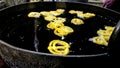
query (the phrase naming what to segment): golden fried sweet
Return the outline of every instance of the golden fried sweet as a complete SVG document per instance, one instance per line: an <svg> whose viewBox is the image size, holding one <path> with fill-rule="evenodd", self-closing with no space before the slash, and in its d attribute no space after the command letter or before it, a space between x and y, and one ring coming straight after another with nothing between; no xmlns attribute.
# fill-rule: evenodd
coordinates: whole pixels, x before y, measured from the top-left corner
<svg viewBox="0 0 120 68"><path fill-rule="evenodd" d="M76 14L83 14L83 11L76 11Z"/></svg>
<svg viewBox="0 0 120 68"><path fill-rule="evenodd" d="M105 40L103 36L97 36L92 38L94 43L101 45L103 45L108 46L108 42Z"/></svg>
<svg viewBox="0 0 120 68"><path fill-rule="evenodd" d="M96 16L94 13L85 13L84 12L83 17L86 19Z"/></svg>
<svg viewBox="0 0 120 68"><path fill-rule="evenodd" d="M55 11L50 11L51 14L55 16L58 16L62 14L65 10L63 9L58 9Z"/></svg>
<svg viewBox="0 0 120 68"><path fill-rule="evenodd" d="M104 39L108 42L110 38L111 35L100 35L103 36Z"/></svg>
<svg viewBox="0 0 120 68"><path fill-rule="evenodd" d="M75 31L70 27L68 26L62 26L58 28L57 27L54 31L54 34L58 36L65 36Z"/></svg>
<svg viewBox="0 0 120 68"><path fill-rule="evenodd" d="M97 34L100 35L109 35L109 37L112 33L115 27L109 26L105 26L105 30L101 30L101 29L97 31Z"/></svg>
<svg viewBox="0 0 120 68"><path fill-rule="evenodd" d="M57 18L52 21L57 22L63 22L61 23L66 22L66 18L59 17L55 17Z"/></svg>
<svg viewBox="0 0 120 68"><path fill-rule="evenodd" d="M108 44L108 42L113 31L115 27L109 26L105 26L105 30L99 29L97 32L98 36L97 37L93 37L93 41L94 43L107 46Z"/></svg>
<svg viewBox="0 0 120 68"><path fill-rule="evenodd" d="M49 43L48 50L51 51L49 52L53 54L65 56L65 55L69 54L69 50L70 46L67 42L59 40L53 40Z"/></svg>
<svg viewBox="0 0 120 68"><path fill-rule="evenodd" d="M115 28L116 27L109 26L105 26L105 29L111 33L112 33Z"/></svg>
<svg viewBox="0 0 120 68"><path fill-rule="evenodd" d="M49 11L50 14L54 16L58 16L62 14L65 10L63 9L58 9L55 11Z"/></svg>
<svg viewBox="0 0 120 68"><path fill-rule="evenodd" d="M81 19L77 18L73 18L71 21L71 23L75 25L79 25L84 24L84 21Z"/></svg>
<svg viewBox="0 0 120 68"><path fill-rule="evenodd" d="M43 18L47 21L52 21L56 19L56 17L51 15L50 15Z"/></svg>
<svg viewBox="0 0 120 68"><path fill-rule="evenodd" d="M76 14L76 11L74 10L70 10L69 13L72 14Z"/></svg>
<svg viewBox="0 0 120 68"><path fill-rule="evenodd" d="M60 22L51 22L47 24L47 28L51 29L55 29L60 27L63 26L64 26L64 24Z"/></svg>
<svg viewBox="0 0 120 68"><path fill-rule="evenodd" d="M31 17L36 18L40 17L40 13L38 12L30 12L28 15L28 17Z"/></svg>
<svg viewBox="0 0 120 68"><path fill-rule="evenodd" d="M99 29L97 32L98 35L110 35L110 33L106 30Z"/></svg>
<svg viewBox="0 0 120 68"><path fill-rule="evenodd" d="M58 15L62 14L56 11L50 11L51 14L55 16L60 16Z"/></svg>
<svg viewBox="0 0 120 68"><path fill-rule="evenodd" d="M41 11L40 14L45 17L46 16L51 16L52 14L50 12L46 11Z"/></svg>
<svg viewBox="0 0 120 68"><path fill-rule="evenodd" d="M78 12L77 13L77 17L84 19L84 15L82 11Z"/></svg>
<svg viewBox="0 0 120 68"><path fill-rule="evenodd" d="M55 11L61 14L64 13L65 10L63 9L58 9Z"/></svg>
<svg viewBox="0 0 120 68"><path fill-rule="evenodd" d="M83 11L79 11L71 10L68 12L71 14L77 14L77 17L85 19L87 19L95 16L95 14L93 13L88 13L90 12L84 13Z"/></svg>

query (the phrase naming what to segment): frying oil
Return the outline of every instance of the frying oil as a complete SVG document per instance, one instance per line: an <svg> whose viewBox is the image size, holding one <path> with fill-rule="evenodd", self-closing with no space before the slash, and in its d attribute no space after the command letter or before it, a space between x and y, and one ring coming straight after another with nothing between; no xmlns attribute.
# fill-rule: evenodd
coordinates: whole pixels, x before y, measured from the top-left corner
<svg viewBox="0 0 120 68"><path fill-rule="evenodd" d="M49 44L50 41L57 39L65 41L70 44L70 54L80 55L91 54L96 54L103 53L107 52L107 48L106 46L98 45L90 41L89 42L89 38L96 36L97 36L96 31L101 28L104 28L104 25L109 25L115 22L112 21L108 19L110 18L106 18L100 15L95 15L97 16L86 20L82 20L85 22L83 25L74 25L70 23L71 19L77 17L74 15L70 15L66 13L66 14L61 15L61 17L66 17L66 20L65 25L68 26L69 26L74 29L74 32L66 36L62 37L56 36L53 31L53 30L47 28L46 25L50 22L45 21L44 18L41 17L36 20L40 23L36 24L35 23L35 19L33 18L29 18L28 19L27 14L20 14L16 16L8 18L7 22L5 19L6 26L4 28L5 32L4 30L2 34L1 37L3 40L16 47L17 47L29 50L40 52L49 53L49 52L47 48Z"/></svg>

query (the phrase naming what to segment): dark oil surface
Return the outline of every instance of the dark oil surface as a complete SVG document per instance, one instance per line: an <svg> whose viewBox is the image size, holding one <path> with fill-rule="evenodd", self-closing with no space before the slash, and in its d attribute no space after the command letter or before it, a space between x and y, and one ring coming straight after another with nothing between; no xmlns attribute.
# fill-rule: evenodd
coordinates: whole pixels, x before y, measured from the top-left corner
<svg viewBox="0 0 120 68"><path fill-rule="evenodd" d="M77 26L70 23L70 20L73 18L78 17L75 15L71 15L66 11L65 13L59 16L59 17L63 17L67 19L66 20L65 25L72 27L74 29L74 33L72 33L64 37L64 39L55 35L54 36L53 30L47 28L46 25L50 22L45 21L43 17L37 18L38 19L32 18L28 18L27 15L29 13L19 14L17 15L12 17L8 17L8 18L9 19L2 21L6 23L6 25L4 25L4 29L1 35L1 39L2 39L8 43L12 45L17 47L34 51L39 50L37 51L42 52L49 53L48 49L47 48L49 44L50 41L57 39L65 41L70 44L70 54L82 55L85 54L94 54L105 53L107 51L107 47L106 47L102 45L98 45L90 41L89 42L89 38L93 38L91 37L97 36L96 31L101 28L102 29L104 29L104 26L108 25L109 26L113 26L115 25L113 20L109 19L108 17L104 17L96 14L96 17L94 17L89 19L83 20L85 23L85 24ZM35 20L37 20L38 25L35 25ZM36 33L35 32L35 26L37 26ZM35 35L37 39L38 40L35 40ZM34 42L36 41L36 43Z"/></svg>

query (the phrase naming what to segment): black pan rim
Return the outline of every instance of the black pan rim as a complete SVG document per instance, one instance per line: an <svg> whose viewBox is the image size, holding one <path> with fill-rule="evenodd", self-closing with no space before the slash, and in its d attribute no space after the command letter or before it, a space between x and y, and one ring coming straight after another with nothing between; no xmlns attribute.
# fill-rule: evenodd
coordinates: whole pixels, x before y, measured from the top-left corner
<svg viewBox="0 0 120 68"><path fill-rule="evenodd" d="M63 2L53 2L54 3L69 3L78 4L76 3L80 4L87 5L95 7L102 9L104 9L108 11L113 12L119 14L120 14L120 12L117 12L117 11L106 8L105 8L98 6L87 3L79 2L70 2L67 1ZM47 1L45 2L27 2L16 5L7 6L7 7L0 9L0 12L8 9L22 5L28 4L41 3L53 3L51 2L53 1L49 2Z"/></svg>
<svg viewBox="0 0 120 68"><path fill-rule="evenodd" d="M104 56L109 56L108 52L98 54L84 55L68 55L64 56L60 55L56 55L48 53L38 52L33 51L21 48L16 47L9 44L1 40L0 39L0 43L12 49L17 50L22 52L33 53L31 54L41 55L52 56L56 57L54 56L59 57L69 57L73 58L75 57L78 58L76 57L81 58L83 57L84 58L87 57L85 58L90 57Z"/></svg>

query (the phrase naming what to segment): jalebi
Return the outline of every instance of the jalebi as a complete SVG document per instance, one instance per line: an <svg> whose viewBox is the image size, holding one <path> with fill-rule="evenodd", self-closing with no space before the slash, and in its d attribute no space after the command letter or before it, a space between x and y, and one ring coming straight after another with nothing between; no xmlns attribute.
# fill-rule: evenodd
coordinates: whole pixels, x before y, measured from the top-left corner
<svg viewBox="0 0 120 68"><path fill-rule="evenodd" d="M60 27L63 26L64 26L64 24L60 22L51 22L47 24L47 28L51 29L55 29Z"/></svg>
<svg viewBox="0 0 120 68"><path fill-rule="evenodd" d="M28 15L28 17L31 17L36 18L40 17L40 13L38 12L30 12Z"/></svg>
<svg viewBox="0 0 120 68"><path fill-rule="evenodd" d="M69 54L69 50L70 46L67 42L59 40L54 40L50 42L48 48L48 49L50 52L50 53L58 55L63 55L64 56L68 54Z"/></svg>
<svg viewBox="0 0 120 68"><path fill-rule="evenodd" d="M104 38L103 36L95 36L97 37L93 37L93 42L100 45L103 45L107 46L108 44L108 43Z"/></svg>
<svg viewBox="0 0 120 68"><path fill-rule="evenodd" d="M71 23L75 25L79 25L84 24L84 21L81 19L77 18L73 18L71 21Z"/></svg>
<svg viewBox="0 0 120 68"><path fill-rule="evenodd" d="M54 31L54 34L58 36L65 36L75 31L70 27L68 26L62 26L58 28L57 27Z"/></svg>
<svg viewBox="0 0 120 68"><path fill-rule="evenodd" d="M49 16L44 17L45 20L48 21L52 21L56 19L56 17L51 15Z"/></svg>

